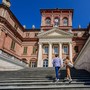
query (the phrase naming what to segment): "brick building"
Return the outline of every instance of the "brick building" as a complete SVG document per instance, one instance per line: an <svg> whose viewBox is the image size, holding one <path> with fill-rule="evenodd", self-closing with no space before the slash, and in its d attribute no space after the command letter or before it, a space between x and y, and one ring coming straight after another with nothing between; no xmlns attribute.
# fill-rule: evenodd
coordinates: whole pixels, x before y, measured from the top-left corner
<svg viewBox="0 0 90 90"><path fill-rule="evenodd" d="M7 55L12 56L27 63L31 67L52 67L52 59L56 53L57 55L58 53L59 57L64 58L67 56L69 56L70 60L75 61L76 56L77 56L85 43L88 37L89 31L89 26L86 28L80 28L82 27L74 28L72 27L73 13L74 10L72 9L57 9L59 8L53 9L42 9L40 10L41 16L41 25L40 29L38 29L33 26L32 29L27 29L21 25L17 18L15 16L9 8L2 4L0 6L0 52L2 52Z"/></svg>

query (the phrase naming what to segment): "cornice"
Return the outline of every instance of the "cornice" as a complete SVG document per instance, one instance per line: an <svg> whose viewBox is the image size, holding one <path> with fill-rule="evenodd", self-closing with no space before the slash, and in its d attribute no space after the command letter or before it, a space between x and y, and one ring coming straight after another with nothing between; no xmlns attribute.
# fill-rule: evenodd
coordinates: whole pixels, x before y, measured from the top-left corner
<svg viewBox="0 0 90 90"><path fill-rule="evenodd" d="M73 28L72 31L87 31L87 28Z"/></svg>
<svg viewBox="0 0 90 90"><path fill-rule="evenodd" d="M65 9L55 8L53 9L40 9L40 11L41 13L46 11L50 12L55 11L59 12L64 11L69 11L73 13L74 9Z"/></svg>
<svg viewBox="0 0 90 90"><path fill-rule="evenodd" d="M23 42L31 41L34 42L38 42L40 40L37 38L23 38Z"/></svg>
<svg viewBox="0 0 90 90"><path fill-rule="evenodd" d="M25 41L38 41L38 38L23 38L17 31L13 26L12 28L12 25L4 18L0 16L0 22L5 25L5 26L9 28L9 30L16 36L14 37L18 37L22 42Z"/></svg>
<svg viewBox="0 0 90 90"><path fill-rule="evenodd" d="M73 37L73 41L76 40L87 40L87 38L85 37Z"/></svg>
<svg viewBox="0 0 90 90"><path fill-rule="evenodd" d="M12 28L12 25L4 18L0 16L0 22L4 24L5 26L9 28L12 33L14 33L14 35L20 39L22 42L23 38L17 31L13 26Z"/></svg>
<svg viewBox="0 0 90 90"><path fill-rule="evenodd" d="M6 9L10 15L13 20L14 18L14 20L20 27L22 31L24 31L24 27L23 27L15 16L9 8L2 4L0 4L0 8Z"/></svg>
<svg viewBox="0 0 90 90"><path fill-rule="evenodd" d="M62 30L61 30L57 27L52 28L51 30L40 32L39 33L37 36L39 38L58 38L56 37L60 38L73 37L73 34L69 33L70 32L66 32ZM63 34L60 36L54 36L56 35L52 36L48 36L46 35L50 34L54 32L57 32L59 34Z"/></svg>

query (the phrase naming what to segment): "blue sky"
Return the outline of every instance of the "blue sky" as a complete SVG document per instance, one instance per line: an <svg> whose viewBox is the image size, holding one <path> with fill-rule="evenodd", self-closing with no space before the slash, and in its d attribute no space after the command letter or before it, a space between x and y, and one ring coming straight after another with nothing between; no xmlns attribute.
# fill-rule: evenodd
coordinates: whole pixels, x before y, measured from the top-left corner
<svg viewBox="0 0 90 90"><path fill-rule="evenodd" d="M79 26L77 25L81 25L81 27L86 28L90 21L90 0L10 0L11 2L11 6L10 8L13 13L22 25L26 25L27 30L28 29L31 28L33 24L34 24L36 28L40 28L41 20L40 9L51 8L65 8L65 9L69 8L74 9L73 23L73 27L76 28ZM2 1L3 0L0 0L0 4Z"/></svg>

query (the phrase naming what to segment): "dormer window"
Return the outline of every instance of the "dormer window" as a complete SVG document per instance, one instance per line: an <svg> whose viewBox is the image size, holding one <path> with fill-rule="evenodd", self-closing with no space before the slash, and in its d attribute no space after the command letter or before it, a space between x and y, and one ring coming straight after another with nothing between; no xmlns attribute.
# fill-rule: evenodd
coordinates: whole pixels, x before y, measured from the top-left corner
<svg viewBox="0 0 90 90"><path fill-rule="evenodd" d="M49 25L47 26L51 25L51 20L48 16L48 19L47 17L45 21L46 25Z"/></svg>
<svg viewBox="0 0 90 90"><path fill-rule="evenodd" d="M68 26L68 20L69 19L65 18L63 20L63 26Z"/></svg>
<svg viewBox="0 0 90 90"><path fill-rule="evenodd" d="M54 20L54 26L56 27L60 25L60 20L57 16Z"/></svg>

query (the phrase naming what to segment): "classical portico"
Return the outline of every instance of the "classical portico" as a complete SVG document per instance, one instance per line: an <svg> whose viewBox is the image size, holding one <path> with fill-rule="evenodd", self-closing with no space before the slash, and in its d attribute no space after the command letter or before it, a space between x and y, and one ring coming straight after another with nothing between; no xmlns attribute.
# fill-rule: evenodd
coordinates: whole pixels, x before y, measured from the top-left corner
<svg viewBox="0 0 90 90"><path fill-rule="evenodd" d="M41 31L38 35L39 41L38 45L39 43L38 60L37 67L43 67L43 60L45 59L44 55L45 57L44 48L45 44L47 47L47 52L48 50L47 54L47 57L46 58L48 61L48 67L52 67L52 59L56 53L58 54L61 59L62 57L62 59L66 57L67 54L72 62L72 39L73 35L71 33L67 32L64 31L57 28L54 28L48 31L43 32L45 31ZM65 50L69 53L64 53L64 51Z"/></svg>

